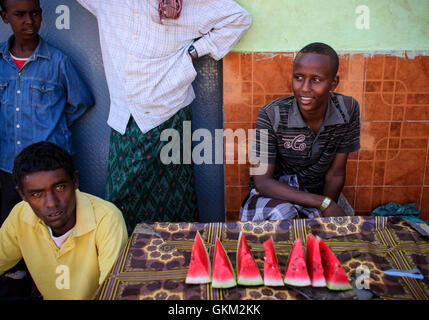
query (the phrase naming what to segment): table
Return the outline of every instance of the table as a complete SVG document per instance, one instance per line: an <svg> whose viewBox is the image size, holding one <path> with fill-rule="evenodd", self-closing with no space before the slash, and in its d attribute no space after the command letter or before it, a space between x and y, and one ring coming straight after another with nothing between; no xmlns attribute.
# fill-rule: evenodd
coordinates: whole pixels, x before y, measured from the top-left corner
<svg viewBox="0 0 429 320"><path fill-rule="evenodd" d="M210 284L200 285L186 285L185 280L195 234L199 231L206 245L211 261L213 258L215 241L218 236L228 253L230 260L235 268L237 239L241 230L244 234L262 274L264 253L263 242L269 238L273 238L280 269L284 276L286 263L294 241L298 237L304 240L309 233L320 236L327 243L343 265L354 287L365 288L375 295L375 299L410 299L429 300L429 239L416 231L404 219L393 217L356 217L344 217L253 222L211 223L171 223L141 224L137 226L111 272L96 295L99 300L161 300L168 299L181 300L280 299L300 300L305 299L357 299L356 290L341 292L334 292L324 288L267 287L263 286L251 287L238 286L230 289L213 289ZM417 267L424 276L423 280L406 277L397 277L384 274L382 270L394 269L407 270ZM362 266L369 271L368 282L369 288L362 279Z"/></svg>

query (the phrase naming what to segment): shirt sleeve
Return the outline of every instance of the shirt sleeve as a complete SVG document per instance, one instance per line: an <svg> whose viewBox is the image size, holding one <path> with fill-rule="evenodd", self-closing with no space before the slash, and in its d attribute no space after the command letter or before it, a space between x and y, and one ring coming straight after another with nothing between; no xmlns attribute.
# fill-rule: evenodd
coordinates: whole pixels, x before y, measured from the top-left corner
<svg viewBox="0 0 429 320"><path fill-rule="evenodd" d="M87 85L82 79L78 72L71 62L68 56L64 61L63 65L62 76L62 80L65 90L67 97L67 104L65 108L67 123L69 127L79 118L92 106L94 105L94 98Z"/></svg>
<svg viewBox="0 0 429 320"><path fill-rule="evenodd" d="M253 143L252 162L257 163L257 162L274 164L276 162L277 152L277 136L274 130L270 120L265 109L263 107L259 112L258 117L256 122L256 126L255 135Z"/></svg>
<svg viewBox="0 0 429 320"><path fill-rule="evenodd" d="M360 107L358 102L353 98L353 106L347 132L337 149L337 153L348 153L356 151L360 149Z"/></svg>
<svg viewBox="0 0 429 320"><path fill-rule="evenodd" d="M97 16L97 9L101 4L101 0L77 0L77 2L83 6L83 7L89 11L95 16ZM105 1L107 0L103 0Z"/></svg>
<svg viewBox="0 0 429 320"><path fill-rule="evenodd" d="M118 258L120 253L125 246L128 240L128 234L122 214L116 207L108 214L104 215L97 228L96 235L96 243L97 247L100 272L99 284L102 284Z"/></svg>
<svg viewBox="0 0 429 320"><path fill-rule="evenodd" d="M14 266L22 259L22 254L19 245L16 229L16 223L18 223L17 214L16 210L12 210L8 217L5 221L0 229L0 275Z"/></svg>
<svg viewBox="0 0 429 320"><path fill-rule="evenodd" d="M244 33L251 25L251 16L247 11L232 0L195 0L193 4L195 7L193 11L200 22L199 30L202 36L194 42L194 46L197 52L200 57L208 54L216 60L222 59L236 44ZM189 5L187 2L185 5Z"/></svg>

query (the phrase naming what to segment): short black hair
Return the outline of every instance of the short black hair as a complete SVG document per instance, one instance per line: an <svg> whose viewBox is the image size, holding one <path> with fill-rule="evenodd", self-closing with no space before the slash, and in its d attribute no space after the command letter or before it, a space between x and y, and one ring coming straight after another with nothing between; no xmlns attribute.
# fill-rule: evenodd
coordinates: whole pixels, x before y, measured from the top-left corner
<svg viewBox="0 0 429 320"><path fill-rule="evenodd" d="M6 11L6 5L5 7L6 0L0 0L0 11ZM40 7L40 0L34 0L37 1L39 4Z"/></svg>
<svg viewBox="0 0 429 320"><path fill-rule="evenodd" d="M73 180L75 171L76 171L74 162L72 156L65 150L56 144L49 142L38 142L27 147L20 152L14 161L14 166L12 174L15 185L19 188L22 188L22 182L25 176L40 171L51 171L59 169L64 169Z"/></svg>
<svg viewBox="0 0 429 320"><path fill-rule="evenodd" d="M297 56L302 53L315 53L329 56L330 57L332 62L333 62L334 72L335 77L337 73L339 68L339 58L337 52L330 46L324 43L319 42L315 42L307 45L298 52Z"/></svg>

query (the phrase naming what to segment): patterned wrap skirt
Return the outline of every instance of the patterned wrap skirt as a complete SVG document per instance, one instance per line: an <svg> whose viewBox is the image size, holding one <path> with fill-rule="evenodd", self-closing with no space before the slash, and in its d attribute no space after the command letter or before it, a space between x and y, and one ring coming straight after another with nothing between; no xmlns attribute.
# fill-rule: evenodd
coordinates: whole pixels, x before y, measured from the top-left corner
<svg viewBox="0 0 429 320"><path fill-rule="evenodd" d="M109 151L108 174L105 199L115 204L123 213L129 234L131 234L137 224L143 222L193 222L198 221L198 214L193 166L192 164L165 164L161 161L160 152L170 141L161 141L161 133L167 129L175 129L180 135L180 149L182 155L184 150L183 141L183 121L191 121L192 117L191 107L189 106L180 110L172 118L143 135L132 117L127 126L124 136L112 129Z"/></svg>

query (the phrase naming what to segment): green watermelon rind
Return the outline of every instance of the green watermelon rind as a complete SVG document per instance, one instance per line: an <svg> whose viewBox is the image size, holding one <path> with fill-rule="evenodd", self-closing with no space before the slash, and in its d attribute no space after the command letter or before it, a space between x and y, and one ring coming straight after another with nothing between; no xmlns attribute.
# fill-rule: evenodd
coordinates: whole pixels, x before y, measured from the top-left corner
<svg viewBox="0 0 429 320"><path fill-rule="evenodd" d="M339 260L338 259L326 243L321 238L317 237L317 238L319 242L319 246L325 247L325 249L320 248L321 252L323 267L325 272L325 277L327 286L328 289L338 291L344 291L353 289L348 278L346 273ZM330 253L332 257L332 258L339 268L338 270L342 270L343 276L347 279L347 283L346 281L337 282L339 281L332 280L330 276L326 273L327 272L325 264L325 260L323 251L325 251L329 254Z"/></svg>
<svg viewBox="0 0 429 320"><path fill-rule="evenodd" d="M307 267L306 262L304 256L304 252L302 242L300 238L297 238L294 243L288 260L285 274L284 283L290 285L300 287L311 286L311 280L309 276ZM293 266L292 264L297 260L298 256L305 267L305 271L300 271L301 276L292 276L293 271L289 270ZM300 249L300 252L296 253L294 252Z"/></svg>
<svg viewBox="0 0 429 320"><path fill-rule="evenodd" d="M216 242L215 251L213 265L212 285L212 289L213 288L225 289L234 287L237 285L235 273L230 260L226 251L219 239L217 237ZM225 258L226 256L226 261L228 262L230 273L231 271L231 278L224 280L222 280L216 279L216 275L215 270L216 261L215 261L217 257L216 255L217 247L220 243L220 248L219 250L223 251L224 255Z"/></svg>
<svg viewBox="0 0 429 320"><path fill-rule="evenodd" d="M247 245L247 241L244 235L240 232L238 240L237 249L236 259L237 273L237 283L240 285L250 286L254 286L263 285L264 283L259 270L251 252ZM257 274L254 270L255 276L248 276L241 274L241 270L239 261L239 257L241 242L242 236L243 238L246 246L251 259L252 259L254 266L257 270Z"/></svg>
<svg viewBox="0 0 429 320"><path fill-rule="evenodd" d="M190 264L188 268L188 273L186 278L185 281L186 284L203 284L210 283L211 281L211 266L207 251L201 236L199 232L197 231L192 249L191 258ZM197 276L196 274L192 275L190 275L191 265L193 260L192 259L195 245L199 244L200 243L203 247L207 261L208 268L207 272L200 272Z"/></svg>
<svg viewBox="0 0 429 320"><path fill-rule="evenodd" d="M282 276L279 268L277 259L274 246L273 244L272 237L269 238L269 239L264 242L265 253L264 270L264 285L267 286L274 286L272 287L280 286L284 286L284 284ZM277 269L279 274L279 276L273 277L269 277L267 274L267 258L266 260L267 252L267 245L270 244L269 249L273 251L272 254L273 254L274 262L272 266L272 269Z"/></svg>

